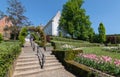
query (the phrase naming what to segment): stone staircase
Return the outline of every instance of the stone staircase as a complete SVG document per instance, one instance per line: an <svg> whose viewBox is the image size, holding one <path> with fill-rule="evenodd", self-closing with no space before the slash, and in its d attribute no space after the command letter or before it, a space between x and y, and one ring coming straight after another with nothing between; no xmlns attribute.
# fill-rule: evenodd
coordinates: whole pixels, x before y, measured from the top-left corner
<svg viewBox="0 0 120 77"><path fill-rule="evenodd" d="M41 66L40 66L37 54L37 52L32 50L31 46L30 48L30 44L31 43L27 42L25 43L25 47L23 48L21 53L16 62L15 69L13 76L13 77L76 77L74 76L73 75L69 73L69 76L68 75L64 76L59 76L61 75L57 76L54 76L56 75L50 76L49 74L45 74L48 73L52 72L54 75L55 74L57 73L53 73L54 72L60 70L66 71L62 65L56 58L55 56L50 54L50 52L45 52L45 62L44 67L45 68L41 69ZM67 71L66 75L68 73ZM60 75L60 72L59 73Z"/></svg>

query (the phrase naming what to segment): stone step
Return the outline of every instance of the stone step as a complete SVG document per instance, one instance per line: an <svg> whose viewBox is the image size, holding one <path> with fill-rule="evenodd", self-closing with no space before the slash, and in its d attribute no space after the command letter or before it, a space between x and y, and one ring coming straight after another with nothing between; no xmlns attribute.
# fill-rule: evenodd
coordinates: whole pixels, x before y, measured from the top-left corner
<svg viewBox="0 0 120 77"><path fill-rule="evenodd" d="M37 55L37 53L28 53L30 54L21 53L21 56L30 56Z"/></svg>
<svg viewBox="0 0 120 77"><path fill-rule="evenodd" d="M38 58L38 56L37 55L33 55L31 56L19 56L18 60L19 59L23 59L28 58Z"/></svg>
<svg viewBox="0 0 120 77"><path fill-rule="evenodd" d="M27 71L36 69L41 68L39 64L40 63L33 65L21 66L17 66L15 69L15 71Z"/></svg>
<svg viewBox="0 0 120 77"><path fill-rule="evenodd" d="M62 64L58 62L54 62L52 63L45 63L44 66L45 68L48 67L60 66L62 66Z"/></svg>
<svg viewBox="0 0 120 77"><path fill-rule="evenodd" d="M28 57L20 57L16 60L29 60L34 59L38 59L38 56L30 57L32 56Z"/></svg>
<svg viewBox="0 0 120 77"><path fill-rule="evenodd" d="M33 75L40 74L38 73L45 71L43 70L42 70L39 68L32 70L27 71L29 70L25 71L15 71L14 75L12 76L15 77L30 77L28 76Z"/></svg>
<svg viewBox="0 0 120 77"><path fill-rule="evenodd" d="M32 65L39 64L39 61L32 61L28 62L18 62L17 61L16 66L25 66Z"/></svg>
<svg viewBox="0 0 120 77"><path fill-rule="evenodd" d="M25 52L21 52L21 54L37 54L37 52L29 51Z"/></svg>
<svg viewBox="0 0 120 77"><path fill-rule="evenodd" d="M21 59L23 60L19 59L18 58L17 62L27 62L34 61L38 61L38 58L30 58L26 59Z"/></svg>
<svg viewBox="0 0 120 77"><path fill-rule="evenodd" d="M43 71L47 71L59 69L64 69L64 66L60 65L56 65L58 66L46 67L42 68L45 70Z"/></svg>
<svg viewBox="0 0 120 77"><path fill-rule="evenodd" d="M53 60L57 58L55 57L51 57L53 56L49 57L45 57L45 60L51 60L52 59Z"/></svg>
<svg viewBox="0 0 120 77"><path fill-rule="evenodd" d="M14 76L12 77L30 77L32 75L36 75L41 73L44 72L55 70L60 69L64 69L64 67L62 66L54 66L52 67L46 67L48 68L45 67L44 69L40 69L36 68L37 69L32 69L21 71L15 71Z"/></svg>
<svg viewBox="0 0 120 77"><path fill-rule="evenodd" d="M47 60L46 58L45 63L49 63L60 62L56 59L53 59Z"/></svg>
<svg viewBox="0 0 120 77"><path fill-rule="evenodd" d="M48 54L50 55L46 54L44 55L47 57L55 57L55 55L52 55Z"/></svg>

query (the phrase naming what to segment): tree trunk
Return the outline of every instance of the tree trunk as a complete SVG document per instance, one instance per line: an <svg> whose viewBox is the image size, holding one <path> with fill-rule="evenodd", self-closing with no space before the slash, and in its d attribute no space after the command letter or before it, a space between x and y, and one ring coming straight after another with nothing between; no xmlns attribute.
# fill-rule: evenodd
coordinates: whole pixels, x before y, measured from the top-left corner
<svg viewBox="0 0 120 77"><path fill-rule="evenodd" d="M16 40L16 36L17 37L15 32L14 36L14 40Z"/></svg>

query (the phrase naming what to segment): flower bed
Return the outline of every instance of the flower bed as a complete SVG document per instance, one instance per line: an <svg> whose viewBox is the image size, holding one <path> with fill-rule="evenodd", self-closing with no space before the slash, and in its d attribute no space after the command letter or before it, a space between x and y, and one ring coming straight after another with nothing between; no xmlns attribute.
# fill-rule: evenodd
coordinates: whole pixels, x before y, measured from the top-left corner
<svg viewBox="0 0 120 77"><path fill-rule="evenodd" d="M79 56L75 58L75 62L76 61L80 63L88 66L94 69L100 70L100 71L105 73L108 74L118 77L120 77L120 60L116 59L112 59L111 57L107 56L98 56L94 54L80 54Z"/></svg>

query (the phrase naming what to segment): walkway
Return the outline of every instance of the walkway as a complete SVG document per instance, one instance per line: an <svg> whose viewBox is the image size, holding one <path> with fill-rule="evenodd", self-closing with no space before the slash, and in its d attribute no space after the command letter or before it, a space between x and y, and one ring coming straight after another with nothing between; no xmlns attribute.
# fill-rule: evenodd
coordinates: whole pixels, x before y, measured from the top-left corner
<svg viewBox="0 0 120 77"><path fill-rule="evenodd" d="M45 59L44 69L41 69L39 64L38 55L37 57L37 53L36 49L34 52L32 49L32 47L31 47L29 42L27 42L26 41L25 46L26 47L22 48L22 51L20 55L17 60L15 70L13 76L14 77L75 77L74 75L64 69L64 65L63 67L62 64L56 59L54 55L52 55L48 52L49 51L45 52L45 57L46 61Z"/></svg>

